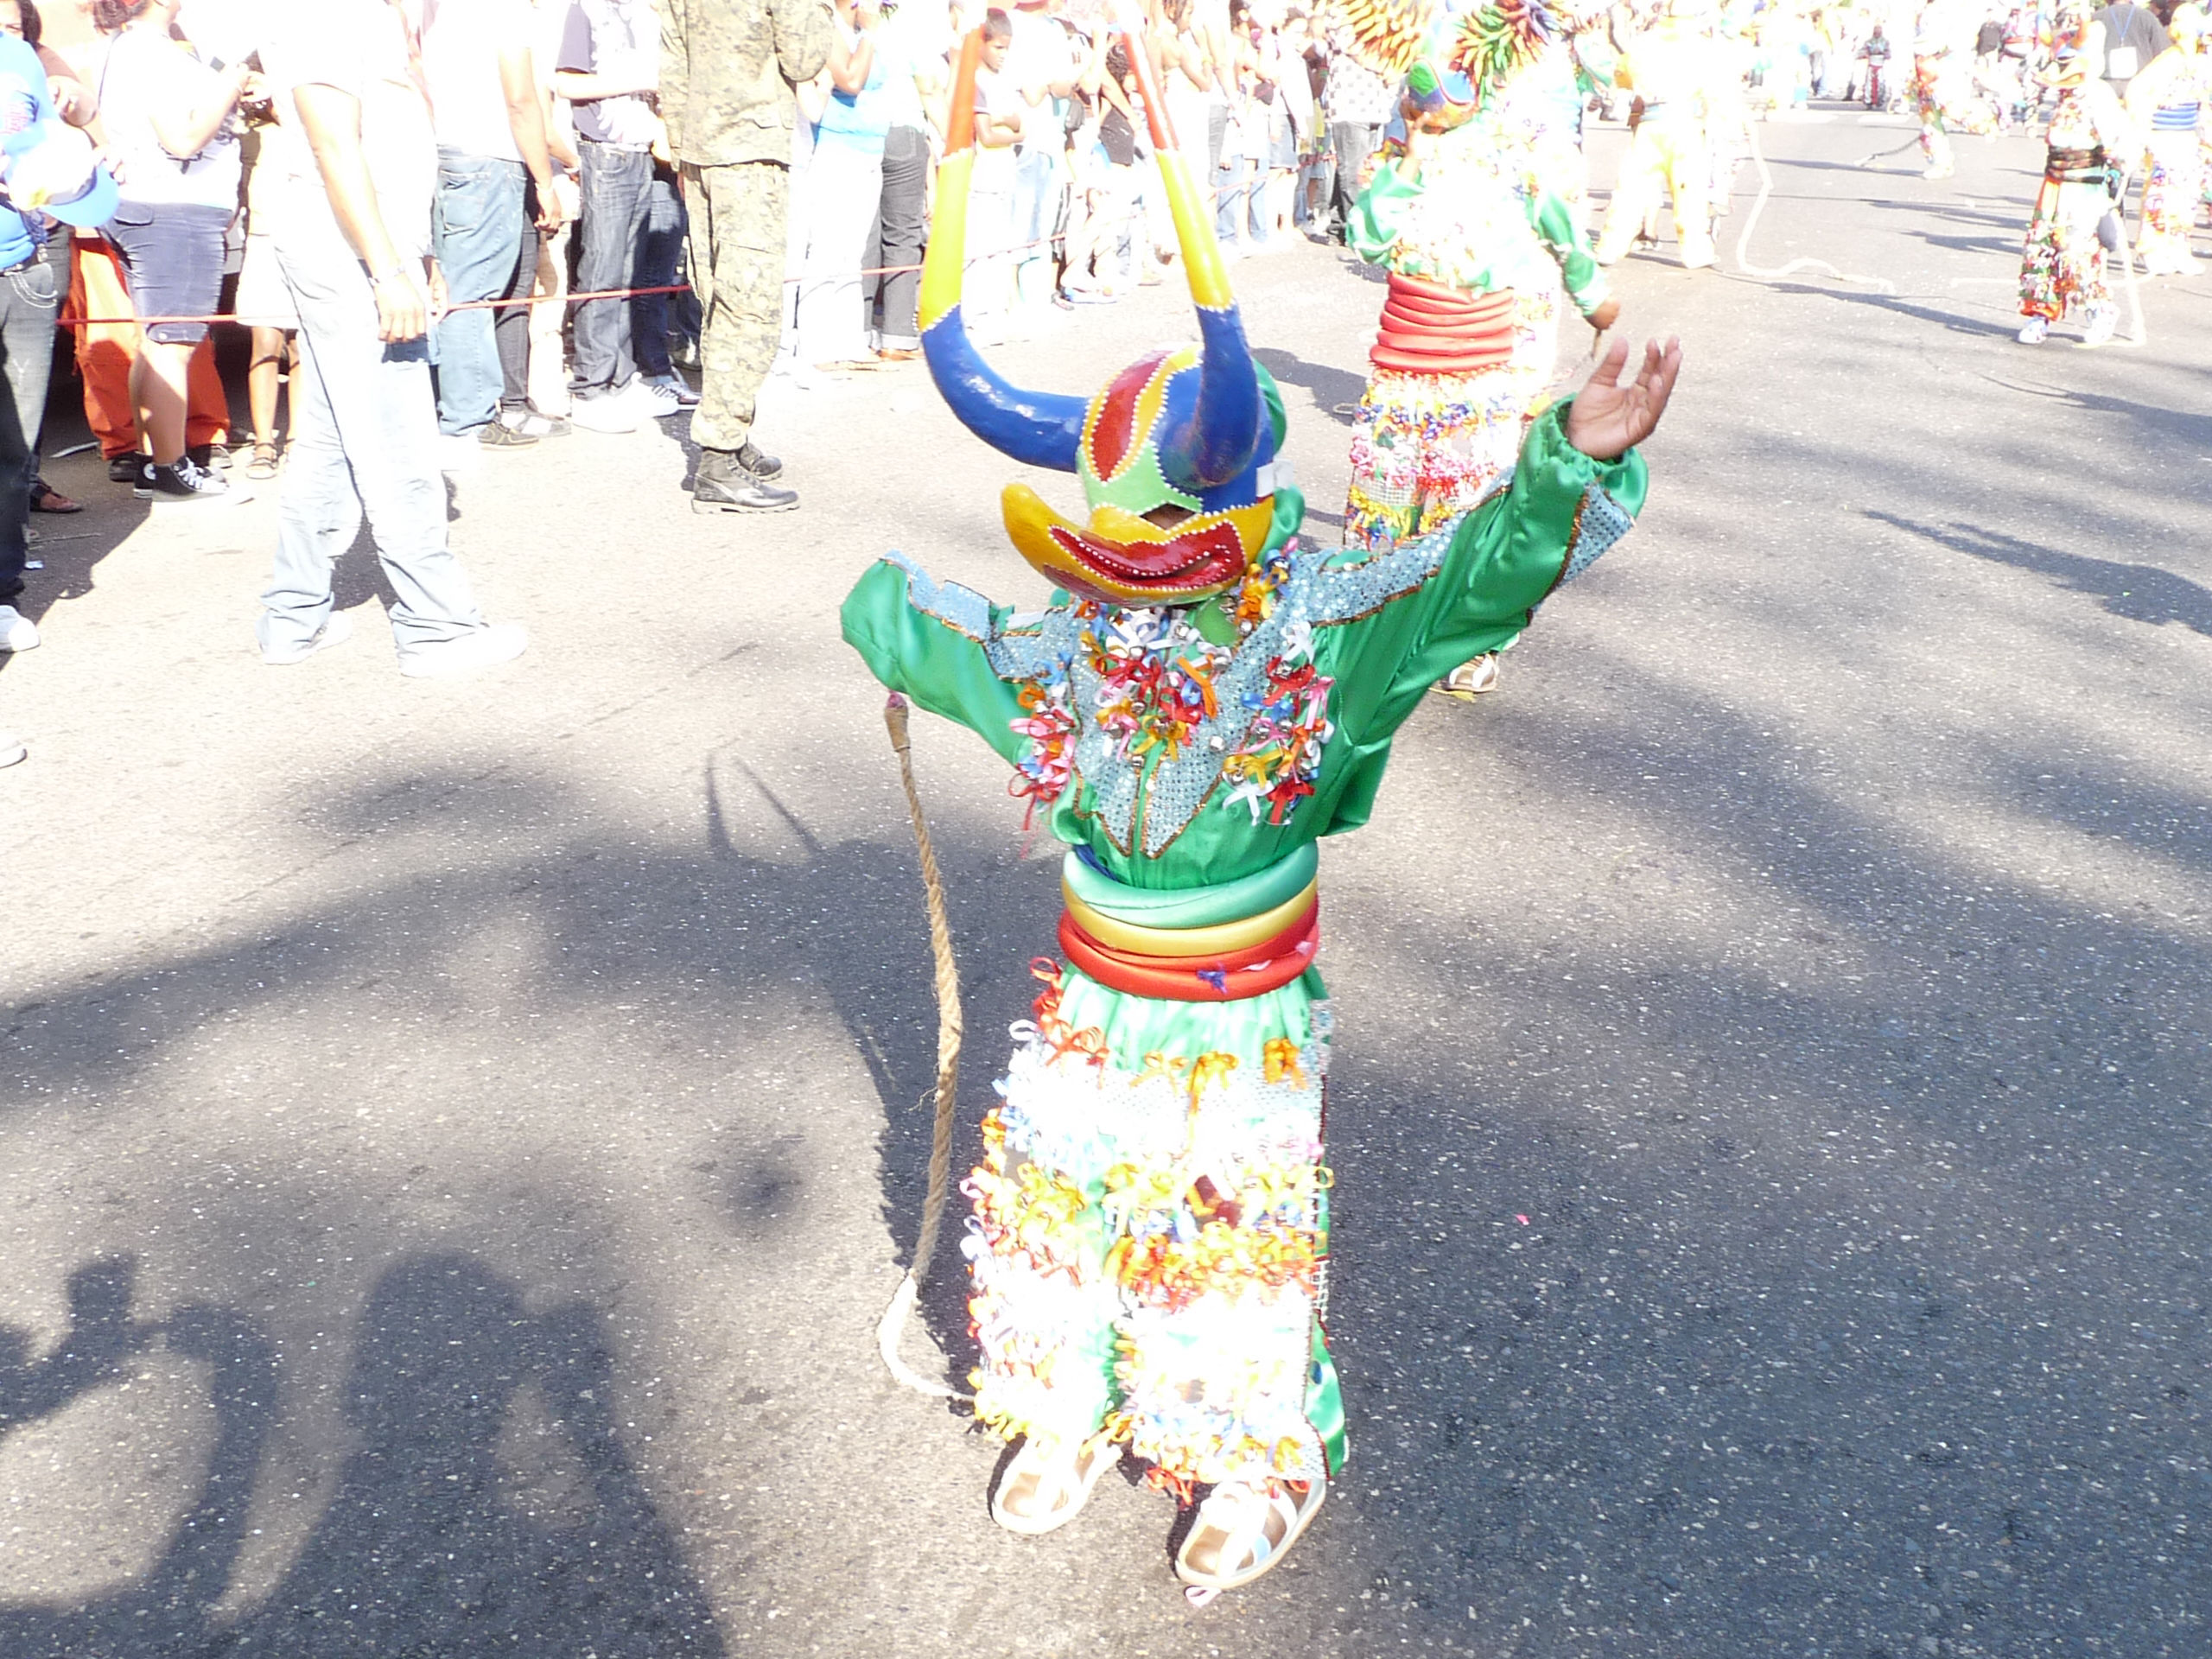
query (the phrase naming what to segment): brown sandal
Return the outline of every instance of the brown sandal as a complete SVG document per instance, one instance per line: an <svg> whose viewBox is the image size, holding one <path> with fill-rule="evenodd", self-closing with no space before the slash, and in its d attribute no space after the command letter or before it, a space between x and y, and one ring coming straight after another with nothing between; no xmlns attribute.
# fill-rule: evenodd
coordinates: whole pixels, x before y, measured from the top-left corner
<svg viewBox="0 0 2212 1659"><path fill-rule="evenodd" d="M251 459L246 469L246 477L256 480L268 480L276 476L279 467L281 451L278 443L257 442L253 444Z"/></svg>

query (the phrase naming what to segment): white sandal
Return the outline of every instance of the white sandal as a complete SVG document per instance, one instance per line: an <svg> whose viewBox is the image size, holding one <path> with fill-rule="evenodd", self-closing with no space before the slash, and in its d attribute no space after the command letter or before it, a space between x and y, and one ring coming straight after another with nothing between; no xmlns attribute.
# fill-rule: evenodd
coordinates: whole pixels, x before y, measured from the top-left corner
<svg viewBox="0 0 2212 1659"><path fill-rule="evenodd" d="M1104 1436L1095 1436L1077 1445L1071 1457L1057 1451L1045 1453L1037 1440L1028 1440L1008 1463L991 1494L990 1512L997 1524L1017 1534L1040 1535L1065 1525L1080 1511L1107 1469L1118 1460Z"/></svg>
<svg viewBox="0 0 2212 1659"><path fill-rule="evenodd" d="M1436 683L1434 690L1466 702L1496 690L1499 677L1498 652L1491 652L1480 654L1453 670Z"/></svg>
<svg viewBox="0 0 2212 1659"><path fill-rule="evenodd" d="M1270 1480L1260 1486L1243 1482L1222 1483L1205 1500L1176 1558L1175 1570L1194 1603L1203 1605L1224 1591L1247 1586L1276 1565L1306 1529L1325 1499L1326 1480L1302 1484Z"/></svg>

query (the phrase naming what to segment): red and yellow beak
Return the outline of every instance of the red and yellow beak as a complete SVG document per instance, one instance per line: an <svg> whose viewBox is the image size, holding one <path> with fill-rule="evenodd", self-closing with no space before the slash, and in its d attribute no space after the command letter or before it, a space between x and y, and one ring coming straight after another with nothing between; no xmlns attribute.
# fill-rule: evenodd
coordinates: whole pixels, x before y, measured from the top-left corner
<svg viewBox="0 0 2212 1659"><path fill-rule="evenodd" d="M1105 505L1094 509L1089 526L1079 525L1055 512L1034 491L1022 484L1008 484L1001 493L1004 520L1012 542L1029 564L1073 595L1122 607L1185 606L1217 594L1236 585L1262 549L1274 521L1274 502L1270 496L1249 505L1192 516L1166 528L1121 508Z"/></svg>

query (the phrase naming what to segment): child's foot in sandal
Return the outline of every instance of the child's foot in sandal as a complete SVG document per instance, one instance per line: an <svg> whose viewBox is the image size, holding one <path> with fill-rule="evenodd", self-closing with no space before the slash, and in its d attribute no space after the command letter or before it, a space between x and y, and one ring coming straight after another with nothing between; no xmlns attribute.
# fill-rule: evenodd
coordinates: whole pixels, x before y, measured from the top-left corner
<svg viewBox="0 0 2212 1659"><path fill-rule="evenodd" d="M246 470L247 477L257 480L274 479L278 471L281 451L277 443L256 442L252 447L251 460Z"/></svg>
<svg viewBox="0 0 2212 1659"><path fill-rule="evenodd" d="M1256 1484L1236 1481L1217 1485L1204 1503L1174 1561L1177 1576L1191 1589L1192 1600L1203 1603L1222 1592L1248 1585L1276 1565L1308 1526L1325 1498L1325 1480L1300 1483L1270 1479Z"/></svg>
<svg viewBox="0 0 2212 1659"><path fill-rule="evenodd" d="M1117 1459L1109 1442L1101 1435L1068 1447L1029 1439L1007 1465L991 1496L991 1514L1006 1529L1027 1535L1042 1535L1067 1523L1084 1507L1102 1475Z"/></svg>

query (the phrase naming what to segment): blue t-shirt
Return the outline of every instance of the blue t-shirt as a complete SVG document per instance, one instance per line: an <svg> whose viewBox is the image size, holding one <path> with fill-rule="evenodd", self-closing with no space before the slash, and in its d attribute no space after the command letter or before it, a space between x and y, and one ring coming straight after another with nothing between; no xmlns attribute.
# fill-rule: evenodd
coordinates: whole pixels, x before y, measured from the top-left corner
<svg viewBox="0 0 2212 1659"><path fill-rule="evenodd" d="M881 149L891 124L891 99L887 88L887 66L884 54L880 48L872 54L870 70L862 89L856 94L833 90L817 128L817 143L833 140L859 148Z"/></svg>
<svg viewBox="0 0 2212 1659"><path fill-rule="evenodd" d="M47 74L35 50L14 36L0 35L0 143L54 118ZM12 267L28 258L44 240L14 207L0 201L0 269Z"/></svg>

